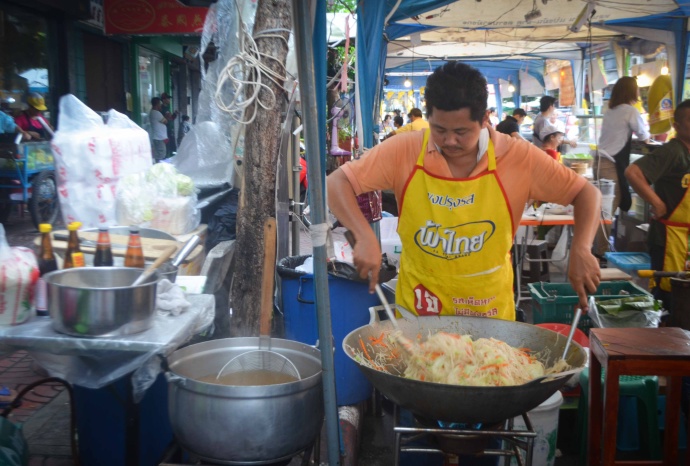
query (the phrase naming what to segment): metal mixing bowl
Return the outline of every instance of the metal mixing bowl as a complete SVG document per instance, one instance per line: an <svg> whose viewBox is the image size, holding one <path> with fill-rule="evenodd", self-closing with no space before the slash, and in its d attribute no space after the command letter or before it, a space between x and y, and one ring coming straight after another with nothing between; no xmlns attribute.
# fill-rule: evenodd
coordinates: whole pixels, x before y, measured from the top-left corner
<svg viewBox="0 0 690 466"><path fill-rule="evenodd" d="M155 314L156 286L159 276L156 271L142 284L135 287L130 286L143 271L138 268L112 267L83 267L56 271L44 276L48 289L48 306L54 329L59 332L75 336L88 337L111 337L131 334L144 331L152 327Z"/></svg>

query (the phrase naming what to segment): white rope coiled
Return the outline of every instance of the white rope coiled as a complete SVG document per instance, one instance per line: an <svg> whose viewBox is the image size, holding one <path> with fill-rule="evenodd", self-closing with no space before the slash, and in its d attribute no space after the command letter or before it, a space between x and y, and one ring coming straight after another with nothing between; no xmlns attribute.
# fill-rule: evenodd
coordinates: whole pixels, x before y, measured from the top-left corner
<svg viewBox="0 0 690 466"><path fill-rule="evenodd" d="M261 31L253 37L242 22L241 24L240 37L241 42L239 54L229 60L220 73L214 97L217 105L223 111L229 113L234 120L243 125L247 125L253 122L256 117L259 106L266 110L274 109L276 102L276 95L266 83L267 79L284 89L283 84L287 78L284 64L272 56L260 52L257 45L256 40L264 38L278 38L284 41L287 47L289 41L279 32L292 32L287 29L272 29ZM279 73L262 63L262 59L273 60L280 65L283 74ZM229 103L224 100L224 90L227 83L232 86L232 99ZM262 88L269 92L267 100L261 100L259 94ZM247 109L251 109L251 117L246 118Z"/></svg>

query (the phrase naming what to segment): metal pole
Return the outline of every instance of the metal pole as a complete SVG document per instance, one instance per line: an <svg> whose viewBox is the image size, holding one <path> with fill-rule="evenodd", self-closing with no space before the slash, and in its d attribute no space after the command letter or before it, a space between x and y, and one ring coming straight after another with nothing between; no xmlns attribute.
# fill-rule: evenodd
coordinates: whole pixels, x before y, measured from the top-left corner
<svg viewBox="0 0 690 466"><path fill-rule="evenodd" d="M299 136L293 134L291 142L292 148L292 159L291 159L293 175L292 181L293 191L292 214L292 234L291 255L294 256L300 255L300 222L302 210L300 191L300 178L301 166L299 162L300 154ZM292 126L293 130L299 126L300 120L297 116L294 116Z"/></svg>
<svg viewBox="0 0 690 466"><path fill-rule="evenodd" d="M328 229L323 188L323 172L321 164L321 154L324 147L319 147L319 131L320 125L317 117L316 88L312 39L312 25L309 2L301 0L292 0L292 13L297 60L308 169L308 190L313 223L310 229L312 234L314 269L314 282L323 377L324 402L329 466L340 466L339 424L336 400L332 333L327 268L326 234Z"/></svg>

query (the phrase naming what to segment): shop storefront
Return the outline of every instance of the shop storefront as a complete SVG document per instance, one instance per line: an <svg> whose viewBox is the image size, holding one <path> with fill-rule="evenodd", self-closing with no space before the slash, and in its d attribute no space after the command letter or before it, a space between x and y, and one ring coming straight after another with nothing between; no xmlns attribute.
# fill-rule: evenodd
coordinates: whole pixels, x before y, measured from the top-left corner
<svg viewBox="0 0 690 466"><path fill-rule="evenodd" d="M136 74L138 95L138 107L140 110L137 115L140 120L140 124L145 130L150 131L149 112L151 108L151 101L153 97L158 97L166 90L166 72L167 64L161 55L149 49L142 47L138 47L138 54L137 58L138 70Z"/></svg>

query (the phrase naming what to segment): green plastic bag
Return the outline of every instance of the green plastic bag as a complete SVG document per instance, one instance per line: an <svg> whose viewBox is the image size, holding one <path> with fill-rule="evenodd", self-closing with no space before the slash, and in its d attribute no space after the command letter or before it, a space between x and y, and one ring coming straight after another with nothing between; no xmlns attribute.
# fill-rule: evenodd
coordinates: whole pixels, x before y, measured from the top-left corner
<svg viewBox="0 0 690 466"><path fill-rule="evenodd" d="M14 423L5 418L0 416L0 465L5 466L27 466L29 462L29 450L28 445L23 435L23 431L22 426Z"/></svg>

